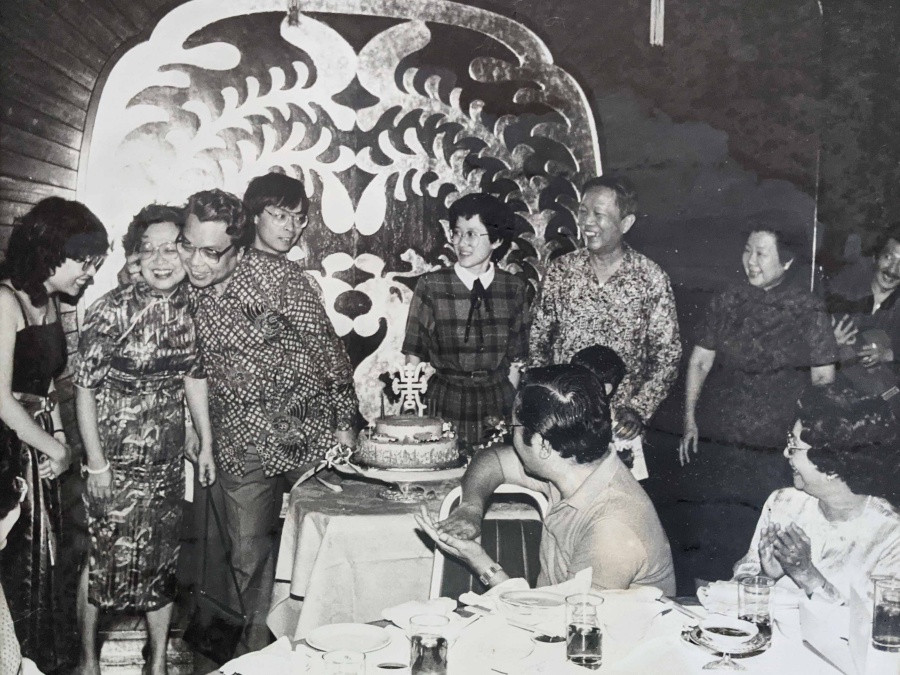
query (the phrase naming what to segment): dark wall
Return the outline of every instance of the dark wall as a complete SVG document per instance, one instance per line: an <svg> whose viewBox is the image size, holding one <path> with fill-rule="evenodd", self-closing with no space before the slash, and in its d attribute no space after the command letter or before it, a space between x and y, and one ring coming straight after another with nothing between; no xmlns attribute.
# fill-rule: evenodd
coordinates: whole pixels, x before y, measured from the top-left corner
<svg viewBox="0 0 900 675"><path fill-rule="evenodd" d="M514 17L543 36L559 62L575 73L593 100L602 123L626 137L605 139L605 152L615 162L617 145L629 143L629 120L638 125L661 115L675 124L704 124L725 135L728 160L763 179L784 179L812 196L816 183L816 149L822 139L820 216L835 233L859 227L875 228L900 206L900 98L897 77L900 67L897 30L900 5L894 0L824 0L821 16L818 2L789 0L702 0L666 3L665 47L648 45L650 0L479 0L474 3ZM87 110L97 78L112 55L125 43L153 25L156 17L173 4L170 0L18 0L0 5L2 78L0 84L0 229L47 193L73 196ZM603 100L612 95L633 97L634 106L626 109L629 119L612 119L622 108L604 108ZM642 169L639 147L631 151L630 169ZM671 184L680 184L676 170L670 177ZM657 161L649 147L645 159ZM9 230L0 230L0 246Z"/></svg>

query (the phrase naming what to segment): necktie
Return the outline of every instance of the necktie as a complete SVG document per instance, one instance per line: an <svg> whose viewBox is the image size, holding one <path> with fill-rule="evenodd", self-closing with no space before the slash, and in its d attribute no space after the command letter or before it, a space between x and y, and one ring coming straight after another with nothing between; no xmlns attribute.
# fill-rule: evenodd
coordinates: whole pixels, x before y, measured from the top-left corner
<svg viewBox="0 0 900 675"><path fill-rule="evenodd" d="M477 313L480 313L481 307L484 306L485 311L490 312L491 310L489 297L480 279L475 278L470 295L470 306L465 329L464 342L468 342L470 335L473 319ZM479 321L478 325L479 331L479 337L483 343L483 337Z"/></svg>

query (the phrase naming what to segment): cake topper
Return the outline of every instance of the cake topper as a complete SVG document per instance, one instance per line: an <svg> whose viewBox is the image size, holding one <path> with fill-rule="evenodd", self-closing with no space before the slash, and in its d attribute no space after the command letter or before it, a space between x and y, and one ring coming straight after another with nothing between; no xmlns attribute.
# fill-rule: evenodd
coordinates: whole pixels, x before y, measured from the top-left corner
<svg viewBox="0 0 900 675"><path fill-rule="evenodd" d="M424 363L421 362L415 365L407 364L401 367L397 375L392 378L392 391L400 396L400 412L415 411L417 415L422 416L426 407L420 396L427 390L427 380L424 375Z"/></svg>

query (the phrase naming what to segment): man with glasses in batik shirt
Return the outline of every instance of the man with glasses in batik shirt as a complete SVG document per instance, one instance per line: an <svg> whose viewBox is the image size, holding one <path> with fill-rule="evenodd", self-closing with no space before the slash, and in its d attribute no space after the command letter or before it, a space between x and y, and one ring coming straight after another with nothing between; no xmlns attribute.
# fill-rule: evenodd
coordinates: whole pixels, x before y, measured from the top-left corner
<svg viewBox="0 0 900 675"><path fill-rule="evenodd" d="M259 649L269 640L265 617L272 586L273 534L284 489L336 444L354 445L353 423L358 405L353 385L351 363L309 278L297 264L254 248L246 248L252 232L243 204L236 196L218 189L196 193L188 199L185 224L178 241L179 254L195 291L192 298L201 360L209 382L210 415L215 437L214 453L225 504L227 530L233 546L232 559L250 622L240 649Z"/></svg>

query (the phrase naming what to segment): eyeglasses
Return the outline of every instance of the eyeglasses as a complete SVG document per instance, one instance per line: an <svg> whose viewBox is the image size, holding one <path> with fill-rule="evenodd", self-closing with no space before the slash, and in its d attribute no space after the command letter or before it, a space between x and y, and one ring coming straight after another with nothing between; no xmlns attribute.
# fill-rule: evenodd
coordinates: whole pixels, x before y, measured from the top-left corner
<svg viewBox="0 0 900 675"><path fill-rule="evenodd" d="M488 237L488 233L479 233L472 231L461 232L454 230L451 234L451 240L456 243L463 241L469 244L474 244L478 241L480 237Z"/></svg>
<svg viewBox="0 0 900 675"><path fill-rule="evenodd" d="M300 228L305 227L308 222L308 214L290 212L283 209L277 209L274 207L265 207L264 211L270 215L277 225L284 226L290 222L294 227Z"/></svg>
<svg viewBox="0 0 900 675"><path fill-rule="evenodd" d="M25 499L27 495L28 491L28 485L26 481L23 477L19 476L15 476L14 481L15 489L18 494L18 502L21 504Z"/></svg>
<svg viewBox="0 0 900 675"><path fill-rule="evenodd" d="M807 447L799 445L800 441L794 437L793 432L788 432L786 442L785 450L786 454L790 457L799 451L808 449Z"/></svg>
<svg viewBox="0 0 900 675"><path fill-rule="evenodd" d="M149 260L155 257L158 252L163 258L172 260L178 256L178 248L175 242L166 242L158 246L154 246L149 242L142 242L138 249L138 255L143 260Z"/></svg>
<svg viewBox="0 0 900 675"><path fill-rule="evenodd" d="M97 272L101 268L106 259L106 255L90 255L85 257L74 258L74 260L82 265L82 271L87 272L92 266Z"/></svg>
<svg viewBox="0 0 900 675"><path fill-rule="evenodd" d="M209 262L218 263L224 255L235 247L235 244L233 243L224 249L218 250L208 247L197 247L186 240L183 236L179 235L175 242L180 252L190 258L195 252L199 252L201 256Z"/></svg>

